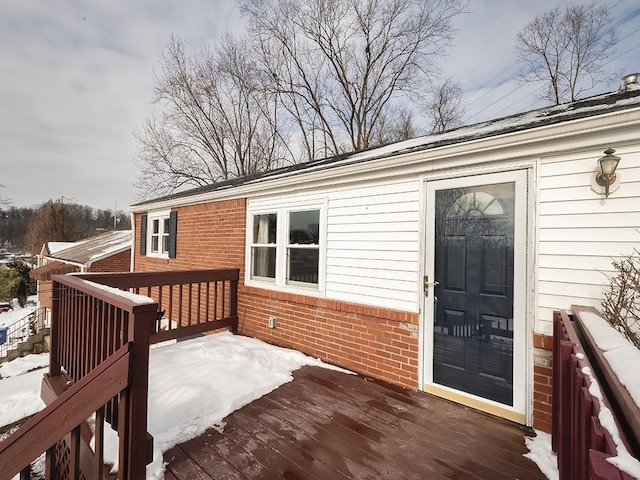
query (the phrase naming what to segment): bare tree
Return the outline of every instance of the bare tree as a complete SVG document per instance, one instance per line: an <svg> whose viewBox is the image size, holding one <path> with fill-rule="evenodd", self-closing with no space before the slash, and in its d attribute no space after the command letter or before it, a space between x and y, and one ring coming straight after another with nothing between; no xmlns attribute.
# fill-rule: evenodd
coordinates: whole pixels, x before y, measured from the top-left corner
<svg viewBox="0 0 640 480"><path fill-rule="evenodd" d="M463 108L462 107L462 87L451 79L446 79L434 93L431 102L427 103L426 114L432 122L431 133L439 133L458 126L462 123Z"/></svg>
<svg viewBox="0 0 640 480"><path fill-rule="evenodd" d="M77 241L77 236L74 226L74 222L67 207L63 202L50 200L41 206L31 217L29 221L25 237L25 245L28 251L32 253L39 253L44 243L51 241Z"/></svg>
<svg viewBox="0 0 640 480"><path fill-rule="evenodd" d="M602 66L612 54L616 41L612 18L607 8L598 1L585 4L567 6L564 11L557 7L544 13L525 26L518 35L516 46L518 54L526 63L528 67L522 78L526 81L541 82L547 87L541 97L555 104L577 100L581 94L590 90L599 82L609 77L603 71Z"/></svg>
<svg viewBox="0 0 640 480"><path fill-rule="evenodd" d="M277 95L300 135L302 159L311 159L371 147L380 139L389 139L388 132L381 131L391 124L400 99L410 97L410 102L426 91L438 72L435 63L453 36L452 19L466 7L467 0L244 0L240 6L249 19L249 33L257 46L265 87ZM400 128L401 136L408 130Z"/></svg>
<svg viewBox="0 0 640 480"><path fill-rule="evenodd" d="M205 48L197 54L188 55L183 41L173 36L161 58L162 72L155 80L155 100L162 108L161 117L148 119L135 133L139 143L138 165L140 172L136 184L143 196L168 194L184 186L202 186L271 169L292 158L285 140L280 132L278 111L275 106L275 98L262 90L254 64L247 54L252 50L242 43L227 36L220 43L216 50Z"/></svg>

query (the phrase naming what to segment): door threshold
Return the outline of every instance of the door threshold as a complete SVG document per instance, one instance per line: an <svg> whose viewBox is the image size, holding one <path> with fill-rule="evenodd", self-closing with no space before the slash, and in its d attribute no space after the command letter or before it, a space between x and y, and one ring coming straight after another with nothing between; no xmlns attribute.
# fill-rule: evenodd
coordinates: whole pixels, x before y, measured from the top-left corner
<svg viewBox="0 0 640 480"><path fill-rule="evenodd" d="M452 401L489 414L500 417L525 426L526 419L524 414L516 412L511 409L482 400L478 398L469 396L465 394L432 384L423 384L423 391L430 394L447 399Z"/></svg>

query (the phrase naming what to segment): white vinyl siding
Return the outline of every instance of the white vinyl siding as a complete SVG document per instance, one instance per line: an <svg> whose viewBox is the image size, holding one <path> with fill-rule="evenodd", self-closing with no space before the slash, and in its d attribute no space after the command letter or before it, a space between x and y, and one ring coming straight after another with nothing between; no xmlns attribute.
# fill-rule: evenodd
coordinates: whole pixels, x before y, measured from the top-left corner
<svg viewBox="0 0 640 480"><path fill-rule="evenodd" d="M248 212L257 212L286 207L322 200L326 202L326 235L319 248L324 252L323 282L320 291L327 298L374 306L414 312L418 312L418 268L420 241L420 182L416 177L416 181L379 183L366 186L317 191L311 196L298 196L252 199L248 200Z"/></svg>
<svg viewBox="0 0 640 480"><path fill-rule="evenodd" d="M638 148L625 148L612 144L622 159L617 170L621 180L620 187L606 199L591 189L598 158L603 155L602 151L591 150L585 153L546 158L540 161L538 200L538 259L537 263L538 317L537 331L551 332L552 313L554 309L568 309L573 304L583 304L599 307L605 289L608 282L607 275L612 273L612 258L618 258L632 253L640 244L640 152ZM603 145L603 150L609 145Z"/></svg>
<svg viewBox="0 0 640 480"><path fill-rule="evenodd" d="M420 211L420 184L417 180L411 182L393 183L335 191L329 197L327 228L327 246L326 295L331 298L358 303L409 311L417 311Z"/></svg>

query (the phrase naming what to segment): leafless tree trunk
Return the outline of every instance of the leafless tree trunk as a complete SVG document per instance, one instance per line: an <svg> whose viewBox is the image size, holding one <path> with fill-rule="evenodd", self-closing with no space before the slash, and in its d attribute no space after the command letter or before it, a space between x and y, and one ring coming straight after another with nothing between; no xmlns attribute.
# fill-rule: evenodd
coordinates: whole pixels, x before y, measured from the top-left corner
<svg viewBox="0 0 640 480"><path fill-rule="evenodd" d="M281 132L279 115L275 103L275 97L262 89L253 63L247 55L251 48L226 36L214 52L206 48L197 54L187 56L183 41L173 36L161 58L162 74L156 78L155 100L162 108L161 117L148 119L135 133L139 143L138 165L140 172L136 182L142 198L167 194L186 186L198 187L267 170L291 160L292 155Z"/></svg>
<svg viewBox="0 0 640 480"><path fill-rule="evenodd" d="M300 139L302 157L309 159L369 148L379 139L389 139L388 131L381 131L393 123L401 97L412 103L429 90L430 83L437 75L436 60L452 37L452 19L466 7L466 0L244 0L240 6L250 21L249 27L251 38L257 43L265 87L279 96L282 105L294 123ZM412 117L406 115L399 125Z"/></svg>
<svg viewBox="0 0 640 480"><path fill-rule="evenodd" d="M567 6L564 11L557 7L537 17L518 34L516 46L518 54L527 63L527 69L522 76L525 81L540 82L548 86L541 97L555 104L576 100L584 93L609 76L603 73L602 66L611 55L616 42L612 18L604 5L597 1L588 4Z"/></svg>

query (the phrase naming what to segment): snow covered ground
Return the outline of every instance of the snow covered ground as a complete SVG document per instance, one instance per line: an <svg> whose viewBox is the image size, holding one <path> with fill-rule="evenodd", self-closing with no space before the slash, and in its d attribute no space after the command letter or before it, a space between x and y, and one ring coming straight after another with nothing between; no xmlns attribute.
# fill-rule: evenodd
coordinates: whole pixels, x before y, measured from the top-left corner
<svg viewBox="0 0 640 480"><path fill-rule="evenodd" d="M164 479L163 453L173 446L196 436L213 426L224 429L224 417L293 379L292 372L306 365L335 368L299 352L270 345L254 339L225 332L152 348L150 358L148 430L154 438L154 462L147 467L147 479ZM44 405L40 398L40 383L48 362L48 353L17 359L2 366L0 372L0 428L39 411ZM557 479L557 472L553 474L554 460L550 448L550 440L541 433L535 439L528 441L530 456L550 479ZM105 461L117 464L117 437L113 431L106 429L110 434L105 440Z"/></svg>
<svg viewBox="0 0 640 480"><path fill-rule="evenodd" d="M14 309L1 313L0 314L0 327L7 327L19 320L27 316L32 313L36 310L36 296L30 296L27 301L27 305L21 309L18 304L15 300L12 303Z"/></svg>

